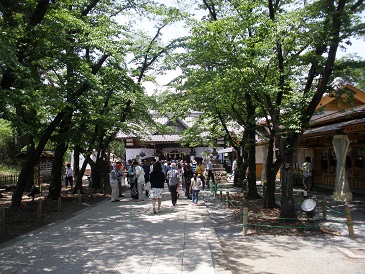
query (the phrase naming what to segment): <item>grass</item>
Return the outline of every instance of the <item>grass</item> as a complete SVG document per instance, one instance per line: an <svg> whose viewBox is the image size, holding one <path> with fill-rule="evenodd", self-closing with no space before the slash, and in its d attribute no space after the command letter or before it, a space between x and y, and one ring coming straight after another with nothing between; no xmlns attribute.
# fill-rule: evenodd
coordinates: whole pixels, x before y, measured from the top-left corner
<svg viewBox="0 0 365 274"><path fill-rule="evenodd" d="M20 171L20 167L14 166L9 166L1 164L0 165L0 176L11 175L18 174Z"/></svg>

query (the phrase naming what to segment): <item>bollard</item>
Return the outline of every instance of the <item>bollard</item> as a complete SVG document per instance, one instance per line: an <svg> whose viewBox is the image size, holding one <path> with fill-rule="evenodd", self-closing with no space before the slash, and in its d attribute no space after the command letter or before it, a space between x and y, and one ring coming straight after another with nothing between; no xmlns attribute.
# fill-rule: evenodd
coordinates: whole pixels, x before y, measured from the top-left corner
<svg viewBox="0 0 365 274"><path fill-rule="evenodd" d="M221 190L220 192L220 200L222 204L223 202L223 195Z"/></svg>
<svg viewBox="0 0 365 274"><path fill-rule="evenodd" d="M327 204L326 199L324 199L322 205L323 219L323 220L327 220Z"/></svg>
<svg viewBox="0 0 365 274"><path fill-rule="evenodd" d="M243 236L247 236L248 226L248 209L249 208L245 207L243 209Z"/></svg>
<svg viewBox="0 0 365 274"><path fill-rule="evenodd" d="M77 189L78 201L80 204L81 202L81 193L80 189Z"/></svg>
<svg viewBox="0 0 365 274"><path fill-rule="evenodd" d="M229 192L226 192L226 207L229 208Z"/></svg>
<svg viewBox="0 0 365 274"><path fill-rule="evenodd" d="M91 186L89 186L89 191L90 199L92 199L92 191L93 191Z"/></svg>
<svg viewBox="0 0 365 274"><path fill-rule="evenodd" d="M1 209L0 207L0 234L1 236L5 235L6 227L6 208L2 207Z"/></svg>
<svg viewBox="0 0 365 274"><path fill-rule="evenodd" d="M42 212L42 200L40 199L39 198L37 202L38 202L37 218L39 222L41 220Z"/></svg>
<svg viewBox="0 0 365 274"><path fill-rule="evenodd" d="M243 223L243 212L244 204L242 200L240 203L240 222Z"/></svg>
<svg viewBox="0 0 365 274"><path fill-rule="evenodd" d="M58 197L58 213L62 212L61 211L61 197Z"/></svg>
<svg viewBox="0 0 365 274"><path fill-rule="evenodd" d="M353 224L351 215L350 210L350 208L346 206L345 208L345 212L347 220L347 222L349 233L350 238L353 239L355 238L354 233Z"/></svg>

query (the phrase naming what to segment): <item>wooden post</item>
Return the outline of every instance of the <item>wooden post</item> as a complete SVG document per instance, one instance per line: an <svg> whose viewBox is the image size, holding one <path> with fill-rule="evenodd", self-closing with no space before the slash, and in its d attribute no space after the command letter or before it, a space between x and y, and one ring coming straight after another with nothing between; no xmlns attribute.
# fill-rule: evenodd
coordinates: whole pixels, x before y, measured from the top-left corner
<svg viewBox="0 0 365 274"><path fill-rule="evenodd" d="M90 199L92 199L92 190L93 192L92 187L89 180L89 191Z"/></svg>
<svg viewBox="0 0 365 274"><path fill-rule="evenodd" d="M220 196L221 204L223 201L223 195L221 190L220 192Z"/></svg>
<svg viewBox="0 0 365 274"><path fill-rule="evenodd" d="M244 205L242 200L240 203L240 222L243 223L243 209Z"/></svg>
<svg viewBox="0 0 365 274"><path fill-rule="evenodd" d="M353 239L355 238L354 233L352 218L351 216L350 209L347 205L345 208L345 212L347 220L347 222L349 233L350 238Z"/></svg>
<svg viewBox="0 0 365 274"><path fill-rule="evenodd" d="M6 209L7 208L4 207L0 208L0 234L1 236L5 235L6 227Z"/></svg>
<svg viewBox="0 0 365 274"><path fill-rule="evenodd" d="M248 209L249 208L245 207L243 209L243 236L247 236L248 226Z"/></svg>
<svg viewBox="0 0 365 274"><path fill-rule="evenodd" d="M226 207L229 208L229 193L227 190L225 197Z"/></svg>
<svg viewBox="0 0 365 274"><path fill-rule="evenodd" d="M80 204L81 202L81 193L80 189L77 189L78 201Z"/></svg>
<svg viewBox="0 0 365 274"><path fill-rule="evenodd" d="M326 199L324 199L322 205L323 219L323 220L327 220L327 204Z"/></svg>
<svg viewBox="0 0 365 274"><path fill-rule="evenodd" d="M62 212L61 211L61 197L58 197L58 213Z"/></svg>
<svg viewBox="0 0 365 274"><path fill-rule="evenodd" d="M42 200L40 199L38 199L38 203L37 218L39 222L41 220L42 212Z"/></svg>

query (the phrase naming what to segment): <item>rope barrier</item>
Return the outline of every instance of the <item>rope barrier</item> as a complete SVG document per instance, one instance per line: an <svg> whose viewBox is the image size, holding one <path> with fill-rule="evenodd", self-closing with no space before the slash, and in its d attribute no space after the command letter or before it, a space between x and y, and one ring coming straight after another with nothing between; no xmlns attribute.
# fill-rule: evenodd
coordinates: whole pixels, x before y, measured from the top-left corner
<svg viewBox="0 0 365 274"><path fill-rule="evenodd" d="M330 207L326 205L326 199L323 202L323 219L306 218L307 220L311 219L313 221L318 221L322 220L326 221L327 215L332 216L328 213L327 209L333 212L339 216L346 216L347 221L345 222L338 220L331 219L332 222L336 222L342 224L348 225L349 234L350 238L354 239L353 223L349 207L345 207L345 213L335 210ZM250 223L250 226L264 227L271 228L278 228L306 229L320 228L320 225L312 226L288 226L261 224L254 224ZM243 202L240 205L240 220L243 221L242 228L243 226L243 236L246 236L249 224L248 223L248 207L243 208ZM283 218L279 217L275 218L268 217L267 215L259 214L253 214L251 216L262 217L266 220L279 220L305 221L305 218ZM236 208L236 204L240 201L236 201L228 191L226 193L226 204L228 209L230 205ZM221 202L223 201L222 192L220 192L221 198Z"/></svg>
<svg viewBox="0 0 365 274"><path fill-rule="evenodd" d="M266 227L271 228L292 228L305 229L320 228L320 226L276 226L261 224L263 225L257 224L250 224L250 226Z"/></svg>
<svg viewBox="0 0 365 274"><path fill-rule="evenodd" d="M325 207L328 209L329 209L339 215L345 215L347 214L339 211L337 211L328 206Z"/></svg>

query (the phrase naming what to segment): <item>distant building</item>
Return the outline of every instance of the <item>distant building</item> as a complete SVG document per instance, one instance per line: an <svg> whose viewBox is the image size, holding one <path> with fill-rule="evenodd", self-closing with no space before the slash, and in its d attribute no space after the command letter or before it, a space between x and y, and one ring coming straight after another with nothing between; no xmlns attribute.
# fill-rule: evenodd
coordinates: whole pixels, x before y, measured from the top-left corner
<svg viewBox="0 0 365 274"><path fill-rule="evenodd" d="M116 137L124 140L126 151L126 160L132 159L138 157L140 160L145 159L150 159L155 158L159 160L183 160L189 162L195 160L201 162L206 154L210 154L217 155L216 150L223 148L224 144L224 139L216 140L217 148L205 147L201 147L181 146L179 143L182 137L181 133L191 127L196 119L203 113L199 112L191 112L190 115L185 118L172 121L168 117L162 116L157 113L152 113L153 119L158 123L166 127L170 127L173 131L169 134L160 134L159 132L155 132L143 137L134 136L121 133Z"/></svg>

